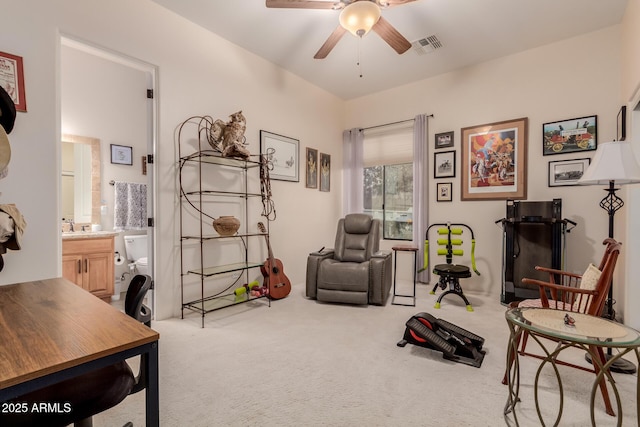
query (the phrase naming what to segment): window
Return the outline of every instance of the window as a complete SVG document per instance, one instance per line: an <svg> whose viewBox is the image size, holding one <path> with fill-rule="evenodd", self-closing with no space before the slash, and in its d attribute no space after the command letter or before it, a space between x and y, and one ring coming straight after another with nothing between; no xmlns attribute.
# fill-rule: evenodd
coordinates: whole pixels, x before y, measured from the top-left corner
<svg viewBox="0 0 640 427"><path fill-rule="evenodd" d="M388 165L365 167L364 172L364 206L365 212L369 213L375 218L381 219L383 223L383 239L412 240L413 236L412 219L413 197L413 163L406 163L397 165Z"/></svg>
<svg viewBox="0 0 640 427"><path fill-rule="evenodd" d="M363 193L364 211L381 220L383 224L383 238L397 240L413 240L413 234L412 218L413 202L413 129L406 126L374 132L365 132L363 156L364 169L363 184Z"/></svg>

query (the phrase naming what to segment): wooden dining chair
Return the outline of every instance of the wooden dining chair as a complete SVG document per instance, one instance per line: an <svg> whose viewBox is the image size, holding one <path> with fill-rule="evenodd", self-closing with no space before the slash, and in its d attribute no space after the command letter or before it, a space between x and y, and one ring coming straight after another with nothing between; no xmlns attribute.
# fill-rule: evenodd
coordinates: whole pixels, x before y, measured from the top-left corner
<svg viewBox="0 0 640 427"><path fill-rule="evenodd" d="M589 265L584 274L577 274L559 270L536 266L535 269L549 274L548 281L524 278L521 281L526 284L538 286L540 298L511 303L510 307L533 307L555 309L601 317L612 281L613 275L621 247L620 243L611 238L607 238L603 242L605 250L599 266ZM560 360L555 360L555 363L598 374L600 370L599 366L603 366L607 362L602 347L590 346L591 352L600 358L600 365L594 361L591 368ZM516 346L519 355L528 356L544 359L544 356L526 351L527 339L529 334L526 330L521 336ZM604 377L600 382L600 387L605 404L606 412L611 415L615 415L611 405ZM513 361L511 357L502 383L507 384L509 367ZM555 340L553 337L543 336L548 339Z"/></svg>

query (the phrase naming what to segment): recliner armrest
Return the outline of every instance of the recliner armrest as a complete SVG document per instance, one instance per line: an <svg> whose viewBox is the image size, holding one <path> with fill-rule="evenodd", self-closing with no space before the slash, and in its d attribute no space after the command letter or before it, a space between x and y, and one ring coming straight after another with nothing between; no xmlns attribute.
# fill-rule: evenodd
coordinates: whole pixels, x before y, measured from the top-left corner
<svg viewBox="0 0 640 427"><path fill-rule="evenodd" d="M377 305L385 305L389 294L392 282L392 256L391 252L382 250L372 254L370 261L369 303Z"/></svg>
<svg viewBox="0 0 640 427"><path fill-rule="evenodd" d="M372 254L372 258L386 258L391 256L392 255L391 251L381 250Z"/></svg>
<svg viewBox="0 0 640 427"><path fill-rule="evenodd" d="M313 252L310 253L309 256L319 256L323 258L333 257L334 252L335 252L333 248L329 248L327 249L323 248L322 250Z"/></svg>
<svg viewBox="0 0 640 427"><path fill-rule="evenodd" d="M320 263L324 260L334 257L334 249L323 249L322 250L310 253L307 260L306 283L306 297L314 299L317 297L317 277Z"/></svg>

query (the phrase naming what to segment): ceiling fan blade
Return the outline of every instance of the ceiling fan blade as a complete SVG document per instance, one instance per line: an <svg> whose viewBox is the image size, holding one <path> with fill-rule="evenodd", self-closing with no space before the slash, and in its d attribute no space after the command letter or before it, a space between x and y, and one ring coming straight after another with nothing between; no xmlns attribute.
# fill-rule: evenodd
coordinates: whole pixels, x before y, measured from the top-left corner
<svg viewBox="0 0 640 427"><path fill-rule="evenodd" d="M409 3L416 1L417 0L379 0L380 6L384 8L387 8L401 5Z"/></svg>
<svg viewBox="0 0 640 427"><path fill-rule="evenodd" d="M328 38L318 51L314 56L314 59L324 59L331 51L336 45L341 38L341 37L348 31L341 26L338 26Z"/></svg>
<svg viewBox="0 0 640 427"><path fill-rule="evenodd" d="M405 52L411 47L411 43L390 24L387 20L382 17L380 17L376 24L371 28L400 55Z"/></svg>
<svg viewBox="0 0 640 427"><path fill-rule="evenodd" d="M284 8L307 9L334 9L334 5L336 2L319 1L307 0L266 0L266 8Z"/></svg>

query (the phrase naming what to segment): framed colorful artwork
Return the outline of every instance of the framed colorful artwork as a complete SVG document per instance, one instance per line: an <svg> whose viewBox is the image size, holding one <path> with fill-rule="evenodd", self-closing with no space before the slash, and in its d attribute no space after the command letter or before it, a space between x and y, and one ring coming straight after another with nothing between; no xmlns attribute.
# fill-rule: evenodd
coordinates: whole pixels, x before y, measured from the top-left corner
<svg viewBox="0 0 640 427"><path fill-rule="evenodd" d="M597 146L597 116L594 115L566 120L547 123L543 123L543 155L549 155L582 152L596 150Z"/></svg>
<svg viewBox="0 0 640 427"><path fill-rule="evenodd" d="M461 133L462 147L461 200L491 200L526 199L527 188L526 177L526 163L528 124L528 118L517 119L462 128Z"/></svg>

